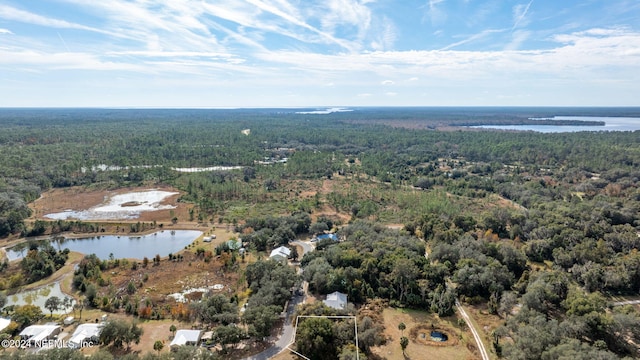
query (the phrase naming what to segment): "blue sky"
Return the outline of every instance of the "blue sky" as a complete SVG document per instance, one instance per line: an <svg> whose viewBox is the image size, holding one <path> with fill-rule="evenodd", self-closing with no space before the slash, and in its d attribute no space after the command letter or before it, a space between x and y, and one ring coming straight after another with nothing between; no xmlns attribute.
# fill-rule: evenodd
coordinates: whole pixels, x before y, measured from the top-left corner
<svg viewBox="0 0 640 360"><path fill-rule="evenodd" d="M421 0L165 0L0 0L0 107L46 106L117 107L272 107L349 106L640 106L640 0Z"/></svg>

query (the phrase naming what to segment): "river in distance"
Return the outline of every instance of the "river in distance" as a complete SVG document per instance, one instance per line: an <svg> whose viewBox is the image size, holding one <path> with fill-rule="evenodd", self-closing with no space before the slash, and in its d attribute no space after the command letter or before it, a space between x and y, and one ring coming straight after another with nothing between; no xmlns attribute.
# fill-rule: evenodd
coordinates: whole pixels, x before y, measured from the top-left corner
<svg viewBox="0 0 640 360"><path fill-rule="evenodd" d="M630 117L603 117L581 116L558 116L548 119L555 120L570 120L593 121L601 121L605 122L605 126L578 126L540 125L489 125L469 126L473 128L508 130L527 131L532 131L544 133L580 132L583 131L633 131L640 130L640 118Z"/></svg>

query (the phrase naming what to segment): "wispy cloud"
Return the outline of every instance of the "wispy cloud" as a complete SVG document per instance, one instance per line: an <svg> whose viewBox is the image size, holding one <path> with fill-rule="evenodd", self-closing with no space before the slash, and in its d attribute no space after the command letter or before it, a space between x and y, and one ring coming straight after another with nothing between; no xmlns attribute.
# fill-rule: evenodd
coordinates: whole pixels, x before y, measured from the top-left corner
<svg viewBox="0 0 640 360"><path fill-rule="evenodd" d="M503 4L503 0L484 0L477 5L469 16L465 17L464 20L467 26L472 27L484 24L487 20L498 13L499 13L500 9ZM466 0L465 5L469 5L471 2Z"/></svg>
<svg viewBox="0 0 640 360"><path fill-rule="evenodd" d="M425 14L422 20L428 19L433 27L437 27L441 26L446 22L447 18L447 13L442 9L443 8L439 5L447 0L429 0L423 7L425 10Z"/></svg>
<svg viewBox="0 0 640 360"><path fill-rule="evenodd" d="M394 44L398 37L398 31L396 26L388 17L383 17L380 22L375 24L373 33L377 34L373 39L370 44L370 48L374 50L387 50L392 49Z"/></svg>
<svg viewBox="0 0 640 360"><path fill-rule="evenodd" d="M352 0L331 0L323 2L324 6L318 7L317 12L313 15L319 18L324 30L333 33L340 29L344 29L347 26L354 28L357 39L364 39L368 30L371 26L372 16L371 10L366 5L366 3Z"/></svg>
<svg viewBox="0 0 640 360"><path fill-rule="evenodd" d="M9 64L25 66L32 65L41 65L43 70L62 70L66 69L83 70L119 70L132 71L144 73L154 71L139 64L135 64L119 62L106 61L90 54L66 52L62 53L46 53L26 50L18 51L13 49L9 50L0 48L0 64Z"/></svg>
<svg viewBox="0 0 640 360"><path fill-rule="evenodd" d="M532 4L535 0L530 0L529 3L516 5L513 8L513 22L512 31L521 26L526 25L526 17Z"/></svg>
<svg viewBox="0 0 640 360"><path fill-rule="evenodd" d="M0 18L8 20L32 24L47 27L58 28L75 29L110 35L117 35L114 33L93 27L92 27L53 18L46 17L6 5L0 5Z"/></svg>
<svg viewBox="0 0 640 360"><path fill-rule="evenodd" d="M516 50L520 49L522 44L526 42L530 37L532 33L529 31L519 30L515 30L517 31L512 32L511 37L512 38L510 43L506 45L504 49L507 50Z"/></svg>
<svg viewBox="0 0 640 360"><path fill-rule="evenodd" d="M454 43L448 45L440 50L449 50L460 46L469 43L482 39L483 39L492 34L504 32L504 29L487 29L472 35L464 39Z"/></svg>
<svg viewBox="0 0 640 360"><path fill-rule="evenodd" d="M425 51L384 51L334 55L281 51L274 51L267 54L270 62L295 64L304 63L306 68L326 72L335 72L340 74L370 72L385 76L390 67L394 68L397 74L404 74L413 77L427 78L460 79L470 76L474 78L486 76L497 71L501 73L536 74L542 73L566 76L577 74L581 76L602 77L611 75L590 73L584 69L597 69L608 67L613 71L620 68L623 73L639 69L640 56L640 32L627 31L619 29L594 29L554 37L557 46L546 50L478 51L437 50ZM390 81L382 78L381 83Z"/></svg>
<svg viewBox="0 0 640 360"><path fill-rule="evenodd" d="M640 82L640 32L635 22L585 27L587 16L573 16L580 6L558 5L555 10L568 10L560 16L536 5L535 0L520 0L516 7L499 0L476 1L420 0L423 7L409 14L407 5L387 12L392 2L368 0L182 0L178 1L120 0L51 0L61 8L53 12L39 2L12 1L0 6L0 72L14 80L25 74L37 73L53 78L78 72L124 83L135 77L140 87L156 82L208 89L214 84L216 89L233 88L268 98L272 89L281 86L283 97L300 90L299 101L321 98L323 90L328 96L349 90L348 97L363 104L391 98L390 92L368 92L376 88L397 92L395 103L420 94L432 98L438 83L458 84L465 89L475 81L480 88L489 84L541 79L620 83L624 89L634 89L633 81ZM623 2L640 12L635 1L620 1L615 14L623 14L619 8ZM11 92L0 85L0 99ZM454 10L463 12L453 21ZM303 94L312 87L315 95ZM170 86L166 90L169 95L176 87Z"/></svg>

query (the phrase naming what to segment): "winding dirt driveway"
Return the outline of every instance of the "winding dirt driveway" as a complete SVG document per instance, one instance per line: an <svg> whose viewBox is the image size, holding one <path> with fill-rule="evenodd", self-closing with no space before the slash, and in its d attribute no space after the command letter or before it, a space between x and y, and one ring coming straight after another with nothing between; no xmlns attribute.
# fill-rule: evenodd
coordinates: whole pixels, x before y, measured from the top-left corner
<svg viewBox="0 0 640 360"><path fill-rule="evenodd" d="M479 351L481 356L483 360L490 360L490 359L483 343L469 316L461 305L459 301L456 299L455 305L461 315L465 321L473 336L478 346Z"/></svg>

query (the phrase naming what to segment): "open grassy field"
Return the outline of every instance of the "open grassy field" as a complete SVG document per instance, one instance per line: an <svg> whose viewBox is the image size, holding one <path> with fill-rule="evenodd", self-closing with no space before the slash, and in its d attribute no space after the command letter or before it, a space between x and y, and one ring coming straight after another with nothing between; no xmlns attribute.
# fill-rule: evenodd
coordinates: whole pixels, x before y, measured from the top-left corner
<svg viewBox="0 0 640 360"><path fill-rule="evenodd" d="M419 359L428 359L457 360L464 359L468 360L481 358L476 354L476 348L471 335L468 331L461 329L457 324L457 316L441 318L435 314L414 310L388 308L383 311L385 330L384 335L387 340L386 344L372 349L373 353L384 359L392 360ZM435 342L430 340L430 333L433 329L447 334L449 340L445 342ZM400 345L400 339L403 335L410 339L404 355ZM403 332L398 327L401 322L407 326Z"/></svg>

